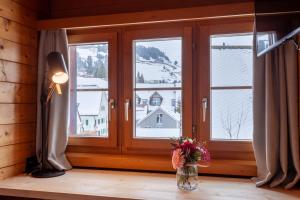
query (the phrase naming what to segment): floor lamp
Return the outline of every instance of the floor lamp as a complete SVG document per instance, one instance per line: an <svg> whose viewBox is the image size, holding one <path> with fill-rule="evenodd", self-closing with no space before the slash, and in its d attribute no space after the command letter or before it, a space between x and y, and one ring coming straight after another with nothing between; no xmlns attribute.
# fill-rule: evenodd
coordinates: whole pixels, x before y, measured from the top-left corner
<svg viewBox="0 0 300 200"><path fill-rule="evenodd" d="M49 103L52 97L55 90L57 94L61 95L62 91L60 85L65 83L68 81L69 77L65 62L62 54L58 52L50 52L47 57L47 62L49 69L46 73L46 77L51 81L44 81L42 88L42 92L40 100L41 105L42 123L42 134L41 157L41 161L40 165L38 169L32 172L32 176L38 178L47 178L61 176L66 172L53 169L48 169L46 166L47 158L48 134L49 110ZM47 91L44 91L44 88L47 88ZM44 87L46 83L48 87Z"/></svg>

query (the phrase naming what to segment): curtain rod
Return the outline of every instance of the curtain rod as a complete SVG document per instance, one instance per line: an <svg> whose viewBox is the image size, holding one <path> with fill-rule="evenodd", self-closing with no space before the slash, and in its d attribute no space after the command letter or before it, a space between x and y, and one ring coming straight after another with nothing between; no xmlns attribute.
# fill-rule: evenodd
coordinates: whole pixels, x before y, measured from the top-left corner
<svg viewBox="0 0 300 200"><path fill-rule="evenodd" d="M267 53L276 48L282 44L288 41L289 40L293 39L294 43L295 45L296 43L297 50L299 50L299 46L295 41L293 38L295 36L299 34L300 34L300 25L298 28L291 32L287 35L281 39L279 40L268 48L264 50L257 55L258 57L263 55Z"/></svg>

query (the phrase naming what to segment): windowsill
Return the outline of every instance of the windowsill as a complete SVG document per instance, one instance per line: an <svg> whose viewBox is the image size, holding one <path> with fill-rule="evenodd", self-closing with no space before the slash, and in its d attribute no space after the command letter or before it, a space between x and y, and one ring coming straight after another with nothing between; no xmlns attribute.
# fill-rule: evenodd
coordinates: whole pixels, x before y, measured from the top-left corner
<svg viewBox="0 0 300 200"><path fill-rule="evenodd" d="M177 189L175 174L139 173L141 172L127 172L100 170L75 169L68 171L65 175L58 177L45 179L33 178L27 175L21 175L0 181L0 195L9 196L31 198L61 200L71 199L74 200L125 199L243 199L246 197L250 199L294 199L300 196L300 190L287 191L283 189L267 189L256 188L254 183L249 179L233 178L215 177L199 176L199 182L198 189L191 192L183 192Z"/></svg>
<svg viewBox="0 0 300 200"><path fill-rule="evenodd" d="M74 153L68 152L67 156L72 165L78 167L89 167L110 169L127 169L134 170L157 171L173 172L176 171L172 168L171 161L171 156L161 156L139 155L125 155L103 154L81 153ZM203 167L199 169L199 173L206 174L229 175L246 176L251 177L256 176L256 165L255 161L241 160L235 160L213 159L211 162L209 167Z"/></svg>

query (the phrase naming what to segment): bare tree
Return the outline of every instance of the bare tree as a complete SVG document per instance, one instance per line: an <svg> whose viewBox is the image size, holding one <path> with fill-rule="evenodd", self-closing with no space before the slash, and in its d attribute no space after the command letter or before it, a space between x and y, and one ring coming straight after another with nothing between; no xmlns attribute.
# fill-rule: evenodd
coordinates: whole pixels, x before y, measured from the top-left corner
<svg viewBox="0 0 300 200"><path fill-rule="evenodd" d="M242 108L238 114L237 113L236 128L237 126L236 135L236 139L239 139L239 136L242 125L243 126L247 119L248 115L248 109L246 110L245 111L244 106L242 106Z"/></svg>
<svg viewBox="0 0 300 200"><path fill-rule="evenodd" d="M236 115L234 117L234 113L230 112L228 107L225 115L224 115L223 111L221 114L221 121L223 128L230 139L239 139L240 132L247 119L248 115L248 109L245 109L243 105L242 107Z"/></svg>

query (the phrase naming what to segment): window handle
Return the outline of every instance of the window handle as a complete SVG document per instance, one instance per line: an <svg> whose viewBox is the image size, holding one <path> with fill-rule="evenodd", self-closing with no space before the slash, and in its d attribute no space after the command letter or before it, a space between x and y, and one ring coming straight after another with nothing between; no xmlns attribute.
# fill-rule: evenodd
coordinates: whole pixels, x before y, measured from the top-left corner
<svg viewBox="0 0 300 200"><path fill-rule="evenodd" d="M129 113L129 109L130 101L129 99L126 99L124 105L125 103L125 121L128 121L129 119L129 115L128 117Z"/></svg>
<svg viewBox="0 0 300 200"><path fill-rule="evenodd" d="M208 99L207 98L203 98L202 101L202 121L205 122L206 120L207 105Z"/></svg>
<svg viewBox="0 0 300 200"><path fill-rule="evenodd" d="M109 121L111 121L111 113L112 109L115 109L115 100L112 98L110 98L109 102L108 117Z"/></svg>

